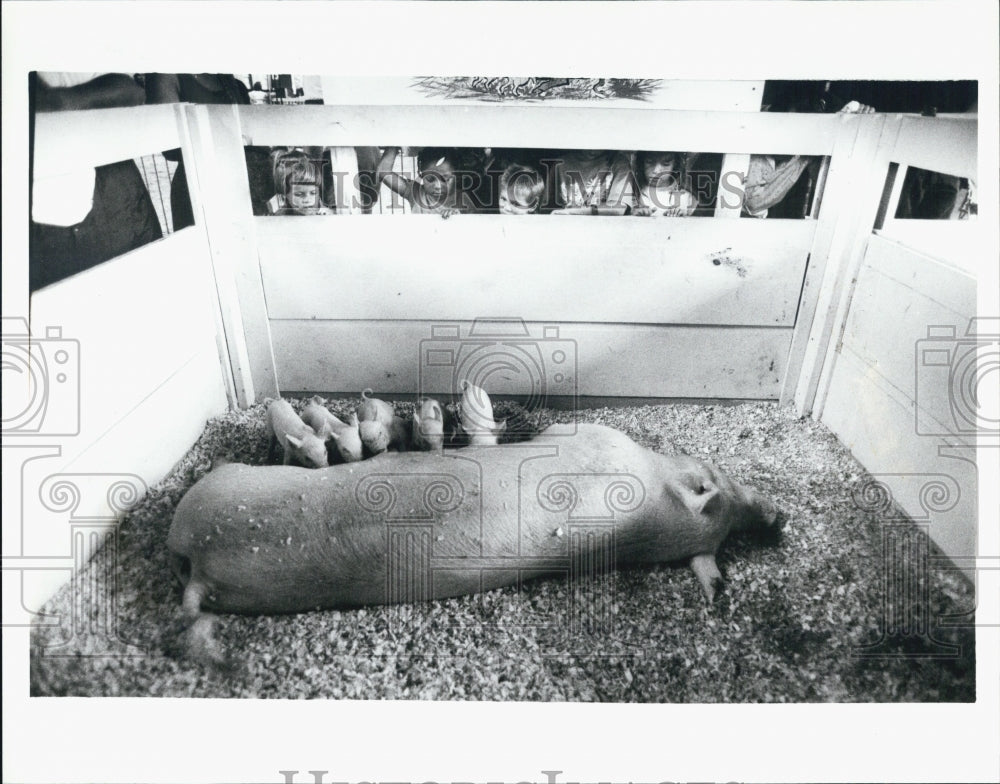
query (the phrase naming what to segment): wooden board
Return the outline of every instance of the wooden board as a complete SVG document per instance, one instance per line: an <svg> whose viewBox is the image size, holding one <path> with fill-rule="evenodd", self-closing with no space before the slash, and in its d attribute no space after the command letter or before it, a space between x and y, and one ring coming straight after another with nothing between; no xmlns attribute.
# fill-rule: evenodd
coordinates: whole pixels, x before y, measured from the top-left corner
<svg viewBox="0 0 1000 784"><path fill-rule="evenodd" d="M194 152L192 171L197 183L197 206L196 221L205 228L211 253L215 285L239 404L244 407L265 396L275 395L274 364L253 231L250 194L238 114L234 106L187 106Z"/></svg>
<svg viewBox="0 0 1000 784"><path fill-rule="evenodd" d="M102 476L135 475L139 486L150 486L162 479L202 432L206 420L227 410L222 360L217 345L208 251L203 233L189 228L33 293L30 326L46 371L44 425L32 435L5 436L5 445L53 445L59 452L30 466L20 491L22 518L32 523L24 527L17 547L9 547L5 525L5 553L54 559L89 556L89 550L69 553L70 514L40 507L39 490L49 476L67 474L74 485L99 483ZM83 492L72 518L113 523L116 516L103 492ZM25 588L29 608L45 600L66 577L64 569L33 573ZM5 373L5 394L21 393L9 387Z"/></svg>
<svg viewBox="0 0 1000 784"><path fill-rule="evenodd" d="M953 403L969 410L969 399L951 399L963 386L953 388L949 381L950 370L962 368L975 353L977 341L966 336L969 318L976 313L976 281L971 276L885 239L873 236L860 274L843 339L843 348L851 352L885 383L895 388L911 407L916 405L935 422L932 432L961 434L961 422L955 422ZM946 365L933 364L939 359L951 359Z"/></svg>
<svg viewBox="0 0 1000 784"><path fill-rule="evenodd" d="M982 217L965 220L888 220L876 234L974 275L988 267L989 253L984 239L989 229Z"/></svg>
<svg viewBox="0 0 1000 784"><path fill-rule="evenodd" d="M859 271L841 345L835 353L822 418L872 474L887 473L886 481L901 507L916 520L928 520L932 538L951 558L962 559L975 555L977 478L971 449L940 450L944 444L967 443L976 423L972 396L976 389L973 363L978 341L965 335L969 320L976 312L976 281L971 275L878 235L870 237L863 265ZM942 481L959 497L954 507L942 512L926 509L926 499L913 486Z"/></svg>
<svg viewBox="0 0 1000 784"><path fill-rule="evenodd" d="M297 392L337 392L355 394L367 386L386 394L450 394L460 377L487 378L491 394L520 396L551 395L776 399L783 376L791 333L789 328L736 328L557 323L507 323L502 330L468 322L287 320L271 322L281 394Z"/></svg>
<svg viewBox="0 0 1000 784"><path fill-rule="evenodd" d="M895 502L916 522L929 524L929 534L946 555L958 562L966 561L977 553L978 481L973 449L941 449L944 442L953 440L918 434L910 402L873 370L872 366L848 349L840 353L822 419L875 478L890 487ZM942 495L928 494L927 485L941 489Z"/></svg>
<svg viewBox="0 0 1000 784"><path fill-rule="evenodd" d="M685 150L709 152L830 155L840 128L858 121L854 115L782 114L729 111L678 111L626 108L603 112L590 108L539 106L510 107L493 105L449 106L309 106L290 107L252 106L237 107L247 145L393 146L539 147L560 149Z"/></svg>
<svg viewBox="0 0 1000 784"><path fill-rule="evenodd" d="M79 441L87 444L95 442L111 424L122 418L196 355L210 350L218 360L207 252L196 233L180 232L131 252L34 293L31 300L31 334L45 336L47 327L61 327L63 340L71 341L79 350ZM221 381L221 370L187 393L193 400L214 390ZM182 411L171 411L167 416L180 418ZM71 371L68 385L76 384Z"/></svg>
<svg viewBox="0 0 1000 784"><path fill-rule="evenodd" d="M777 326L792 326L815 221L714 221L710 219L602 218L571 216L458 216L446 221L432 215L407 216L342 216L323 218L260 218L255 221L268 316L272 319L463 319L506 314L530 320Z"/></svg>
<svg viewBox="0 0 1000 784"><path fill-rule="evenodd" d="M151 105L138 107L62 112L39 112L35 118L35 144L34 175L40 178L139 157L180 147L181 143L175 119L176 106L170 105Z"/></svg>
<svg viewBox="0 0 1000 784"><path fill-rule="evenodd" d="M818 392L822 390L821 378L831 344L835 342L842 328L850 300L851 284L864 253L864 244L875 216L889 160L885 146L892 144L899 122L879 115L859 116L854 126L844 126L830 163L825 191L808 270L803 282L799 313L782 401L794 404L801 415L813 411Z"/></svg>
<svg viewBox="0 0 1000 784"><path fill-rule="evenodd" d="M902 119L902 123L892 156L894 162L954 176L978 179L978 118L931 118L906 116Z"/></svg>

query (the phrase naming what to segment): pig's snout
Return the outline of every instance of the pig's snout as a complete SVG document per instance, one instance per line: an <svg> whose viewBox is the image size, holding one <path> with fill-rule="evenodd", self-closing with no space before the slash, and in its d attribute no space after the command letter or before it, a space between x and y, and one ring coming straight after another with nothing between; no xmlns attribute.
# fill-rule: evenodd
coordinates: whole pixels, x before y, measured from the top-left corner
<svg viewBox="0 0 1000 784"><path fill-rule="evenodd" d="M755 491L748 490L749 502L745 522L743 527L755 537L767 543L775 543L779 541L787 520L787 515L775 504Z"/></svg>
<svg viewBox="0 0 1000 784"><path fill-rule="evenodd" d="M780 530L784 527L786 517L771 500L763 497L754 491L752 495L753 506L756 512L758 518L757 525L762 528Z"/></svg>

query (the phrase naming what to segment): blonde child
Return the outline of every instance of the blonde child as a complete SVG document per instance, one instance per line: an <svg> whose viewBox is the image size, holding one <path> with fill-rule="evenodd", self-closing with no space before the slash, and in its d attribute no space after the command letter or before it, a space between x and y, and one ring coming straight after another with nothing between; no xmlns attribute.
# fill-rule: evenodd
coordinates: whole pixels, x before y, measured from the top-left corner
<svg viewBox="0 0 1000 784"><path fill-rule="evenodd" d="M512 163L505 168L500 176L498 205L500 213L518 215L529 214L538 212L546 186L542 176L536 168L520 164Z"/></svg>
<svg viewBox="0 0 1000 784"><path fill-rule="evenodd" d="M280 215L332 215L332 211L323 205L322 194L322 169L302 151L293 151L280 154L275 160L273 169L275 189L278 195L276 209L273 214Z"/></svg>

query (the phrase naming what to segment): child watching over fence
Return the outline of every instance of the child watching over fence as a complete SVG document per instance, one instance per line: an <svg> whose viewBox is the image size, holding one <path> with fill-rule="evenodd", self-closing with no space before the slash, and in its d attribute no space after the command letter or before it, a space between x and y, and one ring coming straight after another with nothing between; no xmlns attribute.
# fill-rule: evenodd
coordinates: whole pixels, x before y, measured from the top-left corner
<svg viewBox="0 0 1000 784"><path fill-rule="evenodd" d="M787 156L751 155L744 185L743 215L757 218L775 217L800 218L807 214L808 205L814 195L810 183L798 204L788 196L799 182L804 171L818 168L820 158L798 155ZM767 111L802 112L822 113L828 110L828 103L812 98L804 98L794 95L767 106ZM839 113L871 114L875 112L874 107L850 100L839 109Z"/></svg>
<svg viewBox="0 0 1000 784"><path fill-rule="evenodd" d="M296 150L277 154L273 166L276 195L273 202L275 215L332 215L332 211L324 206L322 196L322 167L308 157L305 152Z"/></svg>
<svg viewBox="0 0 1000 784"><path fill-rule="evenodd" d="M443 148L423 148L418 155L418 178L414 179L391 171L400 152L400 147L390 147L385 150L378 164L376 172L376 180L379 185L384 184L407 201L414 213L438 214L445 218L455 214L474 211L474 206L467 194L459 190L456 166L457 151Z"/></svg>
<svg viewBox="0 0 1000 784"><path fill-rule="evenodd" d="M698 206L698 201L695 195L681 186L686 179L686 173L683 169L683 156L676 152L649 152L641 151L636 154L635 172L639 188L637 198L638 206L634 208L632 214L642 216L660 216L683 217L690 216Z"/></svg>
<svg viewBox="0 0 1000 784"><path fill-rule="evenodd" d="M625 215L635 206L634 180L629 157L625 152L609 150L566 150L552 155L554 161L556 208L552 214L590 214Z"/></svg>
<svg viewBox="0 0 1000 784"><path fill-rule="evenodd" d="M498 205L500 214L517 215L529 214L538 212L546 187L544 179L535 167L511 162L502 172L499 181Z"/></svg>

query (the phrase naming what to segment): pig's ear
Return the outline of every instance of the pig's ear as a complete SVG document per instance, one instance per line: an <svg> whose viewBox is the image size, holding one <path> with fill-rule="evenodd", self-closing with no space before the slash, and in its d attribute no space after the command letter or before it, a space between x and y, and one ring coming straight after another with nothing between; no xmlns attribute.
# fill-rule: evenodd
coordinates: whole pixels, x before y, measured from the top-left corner
<svg viewBox="0 0 1000 784"><path fill-rule="evenodd" d="M358 414L355 412L349 416L348 424L352 427L358 427L359 423Z"/></svg>
<svg viewBox="0 0 1000 784"><path fill-rule="evenodd" d="M302 440L296 437L291 435L287 435L286 438L289 443L296 448L301 448L302 444Z"/></svg>
<svg viewBox="0 0 1000 784"><path fill-rule="evenodd" d="M711 514L718 511L721 504L721 495L717 486L712 482L708 480L704 480L694 488L695 496L693 503L693 507L701 514Z"/></svg>
<svg viewBox="0 0 1000 784"><path fill-rule="evenodd" d="M413 416L413 421L414 425L418 431L420 431L421 425L421 418L419 414L415 412Z"/></svg>

